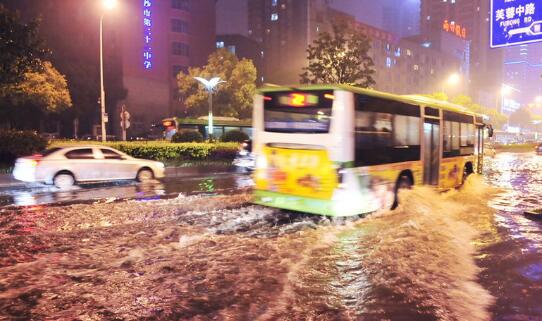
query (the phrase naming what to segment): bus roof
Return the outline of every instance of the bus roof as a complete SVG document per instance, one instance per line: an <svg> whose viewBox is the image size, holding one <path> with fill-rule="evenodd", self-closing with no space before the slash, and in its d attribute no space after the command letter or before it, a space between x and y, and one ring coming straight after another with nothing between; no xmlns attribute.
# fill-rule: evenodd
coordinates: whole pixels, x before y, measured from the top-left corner
<svg viewBox="0 0 542 321"><path fill-rule="evenodd" d="M240 120L224 119L219 117L218 119L214 118L213 125L223 126L242 127L251 126L253 121L249 120ZM200 119L180 118L176 118L178 124L183 125L208 125L208 119ZM163 120L169 120L168 118Z"/></svg>
<svg viewBox="0 0 542 321"><path fill-rule="evenodd" d="M427 106L439 108L444 110L479 116L483 116L470 111L466 107L448 102L426 97L422 95L398 95L379 91L372 89L361 88L349 85L337 84L332 85L310 85L288 86L273 86L261 88L257 91L261 94L268 92L274 92L298 90L343 90L375 97L389 99L399 101L410 104Z"/></svg>

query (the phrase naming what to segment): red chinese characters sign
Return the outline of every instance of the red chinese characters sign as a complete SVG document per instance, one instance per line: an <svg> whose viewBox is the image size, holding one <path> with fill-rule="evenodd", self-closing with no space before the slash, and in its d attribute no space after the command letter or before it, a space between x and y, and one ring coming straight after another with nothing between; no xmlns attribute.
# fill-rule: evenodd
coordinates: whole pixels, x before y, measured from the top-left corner
<svg viewBox="0 0 542 321"><path fill-rule="evenodd" d="M467 29L454 21L451 21L445 20L442 27L444 31L451 33L455 35L460 38L465 39L467 38Z"/></svg>

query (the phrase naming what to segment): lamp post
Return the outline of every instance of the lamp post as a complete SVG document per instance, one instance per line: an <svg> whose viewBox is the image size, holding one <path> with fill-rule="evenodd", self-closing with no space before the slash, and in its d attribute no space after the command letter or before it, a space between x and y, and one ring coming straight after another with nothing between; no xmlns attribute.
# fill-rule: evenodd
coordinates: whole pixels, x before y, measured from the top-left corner
<svg viewBox="0 0 542 321"><path fill-rule="evenodd" d="M209 129L208 132L209 138L212 138L213 134L213 94L217 89L218 85L221 83L225 83L225 81L222 81L219 77L215 77L208 80L200 77L194 77L194 79L198 81L202 84L203 84L205 88L209 95L208 101L209 103L209 108L208 125Z"/></svg>
<svg viewBox="0 0 542 321"><path fill-rule="evenodd" d="M101 128L101 132L102 142L106 142L106 126L105 128L106 121L105 117L106 111L105 95L104 82L104 72L103 37L103 22L105 13L103 11L100 17L100 96ZM103 0L103 6L104 10L111 10L115 8L117 4L117 0Z"/></svg>

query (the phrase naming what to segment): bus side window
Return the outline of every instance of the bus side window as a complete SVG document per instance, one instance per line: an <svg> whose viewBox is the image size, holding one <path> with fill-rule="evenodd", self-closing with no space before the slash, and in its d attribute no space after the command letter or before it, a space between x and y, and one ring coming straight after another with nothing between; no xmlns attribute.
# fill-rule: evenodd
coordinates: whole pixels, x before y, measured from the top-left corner
<svg viewBox="0 0 542 321"><path fill-rule="evenodd" d="M474 131L473 116L466 115L447 111L444 111L444 122L443 153L443 157L446 158L462 156L466 156L474 154L474 137L475 133Z"/></svg>
<svg viewBox="0 0 542 321"><path fill-rule="evenodd" d="M420 160L420 107L391 100L361 95L356 95L355 131L355 166L367 166Z"/></svg>

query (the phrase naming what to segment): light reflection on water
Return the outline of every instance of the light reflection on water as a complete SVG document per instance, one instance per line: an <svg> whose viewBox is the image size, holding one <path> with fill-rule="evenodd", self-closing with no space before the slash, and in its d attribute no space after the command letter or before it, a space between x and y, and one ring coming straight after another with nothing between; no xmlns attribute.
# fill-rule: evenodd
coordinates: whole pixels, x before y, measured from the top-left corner
<svg viewBox="0 0 542 321"><path fill-rule="evenodd" d="M501 192L489 202L490 206L498 210L495 220L501 226L507 229L512 237L524 240L529 244L529 251L538 251L542 250L542 224L527 218L523 214L524 211L542 207L542 203L540 197L542 194L542 156L539 156L534 153L500 153L486 163L488 175L488 181L497 187L501 188Z"/></svg>
<svg viewBox="0 0 542 321"><path fill-rule="evenodd" d="M252 180L249 175L237 174L217 175L209 177L182 178L166 179L162 181L154 181L146 183L138 183L131 181L91 184L73 187L67 190L60 190L52 186L42 185L34 185L24 188L6 189L0 192L0 206L12 205L19 206L30 206L40 204L49 204L63 202L73 202L116 198L115 199L135 198L142 201L155 200L168 195L181 193L185 194L198 193L224 193L229 190L233 190L250 188L253 184Z"/></svg>

